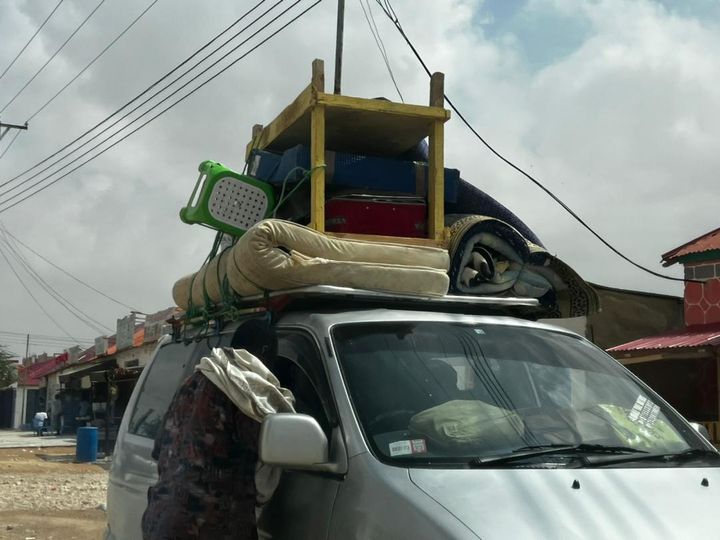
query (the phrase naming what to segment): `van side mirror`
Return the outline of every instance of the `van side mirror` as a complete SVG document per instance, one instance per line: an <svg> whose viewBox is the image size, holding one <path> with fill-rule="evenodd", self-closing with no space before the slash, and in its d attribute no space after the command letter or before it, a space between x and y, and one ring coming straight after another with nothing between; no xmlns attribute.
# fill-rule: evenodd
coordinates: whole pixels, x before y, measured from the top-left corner
<svg viewBox="0 0 720 540"><path fill-rule="evenodd" d="M706 440L711 441L710 435L705 425L695 422L691 422L691 426L701 435L702 435Z"/></svg>
<svg viewBox="0 0 720 540"><path fill-rule="evenodd" d="M328 463L328 439L316 420L309 415L292 413L277 413L265 417L261 426L259 442L259 458L263 463L289 469L326 470Z"/></svg>

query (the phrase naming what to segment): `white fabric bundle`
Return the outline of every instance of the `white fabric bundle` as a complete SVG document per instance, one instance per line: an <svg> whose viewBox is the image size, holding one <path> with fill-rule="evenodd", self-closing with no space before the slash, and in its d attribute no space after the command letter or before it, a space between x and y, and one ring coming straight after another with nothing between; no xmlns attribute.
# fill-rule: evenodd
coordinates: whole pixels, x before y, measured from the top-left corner
<svg viewBox="0 0 720 540"><path fill-rule="evenodd" d="M268 415L283 412L294 412L294 397L291 391L280 386L280 382L260 360L244 349L214 348L210 357L203 357L196 369L202 373L235 404L242 413L259 422ZM258 462L255 477L258 505L265 504L271 497L280 482L281 469Z"/></svg>
<svg viewBox="0 0 720 540"><path fill-rule="evenodd" d="M260 360L244 349L214 348L210 357L203 357L196 369L201 372L216 386L248 417L260 422L269 414L284 412L295 412L294 405L294 397L291 391L280 386L280 382Z"/></svg>

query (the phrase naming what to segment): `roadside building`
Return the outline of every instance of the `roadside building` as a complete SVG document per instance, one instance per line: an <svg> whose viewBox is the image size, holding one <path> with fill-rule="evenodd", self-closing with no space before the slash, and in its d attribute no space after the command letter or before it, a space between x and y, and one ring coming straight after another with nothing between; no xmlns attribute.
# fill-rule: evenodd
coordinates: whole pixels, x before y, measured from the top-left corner
<svg viewBox="0 0 720 540"><path fill-rule="evenodd" d="M68 361L68 353L62 353L50 357L45 354L24 359L18 370L18 378L15 396L13 428L18 429L24 426L29 429L29 425L36 412L47 412L48 402L47 398L48 392L46 376L62 368Z"/></svg>
<svg viewBox="0 0 720 540"><path fill-rule="evenodd" d="M608 287L603 285L591 284L598 296L600 311L587 316L568 319L550 319L543 322L561 326L582 335L604 349L655 333L661 333L683 327L683 301L682 297Z"/></svg>
<svg viewBox="0 0 720 540"><path fill-rule="evenodd" d="M169 308L155 314L141 317L136 314L132 314L117 321L116 335L96 337L94 346L84 350L76 348L68 351L68 361L51 372L44 373L47 399L51 400L57 392L63 401L64 432L75 432L77 428L88 425L100 428L100 437L107 453L112 448L116 432L138 378L150 359L160 336L170 331L166 321L176 313L176 308Z"/></svg>
<svg viewBox="0 0 720 540"><path fill-rule="evenodd" d="M609 348L607 351L662 395L667 401L688 418L705 424L715 442L720 441L720 229L716 229L662 255L663 265L668 266L678 263L683 265L686 280L683 305L684 325L679 329L651 335Z"/></svg>

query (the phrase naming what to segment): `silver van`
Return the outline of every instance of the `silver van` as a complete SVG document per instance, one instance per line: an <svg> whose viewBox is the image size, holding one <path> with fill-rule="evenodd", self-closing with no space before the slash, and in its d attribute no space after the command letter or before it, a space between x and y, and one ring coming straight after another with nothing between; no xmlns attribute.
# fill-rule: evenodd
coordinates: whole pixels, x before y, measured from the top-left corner
<svg viewBox="0 0 720 540"><path fill-rule="evenodd" d="M720 457L711 444L661 398L608 355L583 338L565 330L513 316L531 308L534 300L465 298L414 301L371 293L310 288L300 292L277 319L280 358L302 373L291 390L296 393L299 414L276 414L265 419L260 434L260 460L284 468L281 484L258 518L260 538L303 540L572 539L678 539L717 538L720 530L715 516L720 504ZM148 487L155 483L157 474L151 451L161 420L178 385L212 347L232 346L236 321L201 340L174 341L165 337L137 384L122 422L115 449L108 490L108 540L139 540Z"/></svg>

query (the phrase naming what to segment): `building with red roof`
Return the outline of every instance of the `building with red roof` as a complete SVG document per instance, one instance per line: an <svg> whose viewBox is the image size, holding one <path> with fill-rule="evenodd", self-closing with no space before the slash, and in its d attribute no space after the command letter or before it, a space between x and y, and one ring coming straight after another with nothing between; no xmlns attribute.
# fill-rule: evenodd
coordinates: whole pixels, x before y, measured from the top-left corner
<svg viewBox="0 0 720 540"><path fill-rule="evenodd" d="M159 338L170 329L165 322L178 314L178 309L173 307L142 317L135 313L117 321L117 334L95 338L96 345L83 350L74 346L63 353L48 359L27 359L30 363L19 367L17 391L15 397L15 428L28 423L36 411L44 411L55 395L59 394L63 402L64 428L70 433L81 424L97 422L104 426L105 419L111 416L115 428L120 420L138 377L149 360Z"/></svg>
<svg viewBox="0 0 720 540"><path fill-rule="evenodd" d="M683 264L686 282L684 293L684 327L678 330L634 340L608 349L611 354L656 390L687 418L704 423L708 428L714 441L720 443L720 390L718 382L720 377L720 227L688 242L662 255L663 265Z"/></svg>

